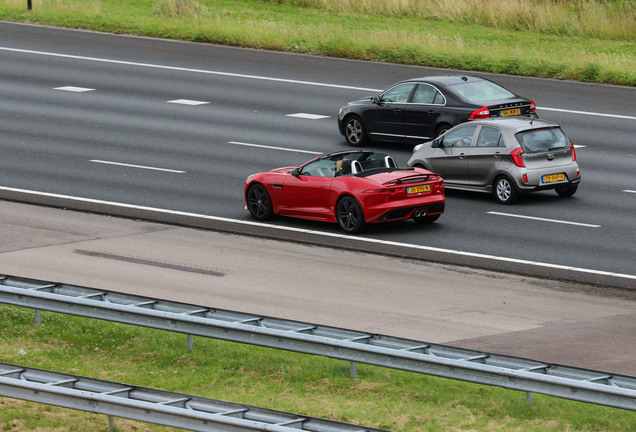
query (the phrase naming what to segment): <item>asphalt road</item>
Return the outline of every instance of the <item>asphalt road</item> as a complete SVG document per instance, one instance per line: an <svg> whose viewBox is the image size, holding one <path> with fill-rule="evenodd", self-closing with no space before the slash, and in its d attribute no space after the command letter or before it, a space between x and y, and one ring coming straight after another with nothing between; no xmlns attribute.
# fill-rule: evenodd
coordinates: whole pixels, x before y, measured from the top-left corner
<svg viewBox="0 0 636 432"><path fill-rule="evenodd" d="M347 148L337 131L335 118L338 108L349 100L372 94L402 78L448 72L426 68L333 59L4 23L0 23L0 198L69 207L278 238L357 249L545 277L629 288L636 286L636 216L636 156L634 136L636 129L636 89L496 75L495 80L537 102L539 115L559 122L576 146L584 181L573 199L560 199L552 192L535 193L514 206L500 206L488 195L448 192L447 211L437 223L424 228L409 221L375 226L358 239L343 237L335 226L281 218L268 225L252 224L243 208L242 182L250 173L305 161L319 153ZM410 154L410 146L374 146L393 155L403 165Z"/></svg>
<svg viewBox="0 0 636 432"><path fill-rule="evenodd" d="M391 257L217 232L10 202L0 200L0 274L90 287L266 316L270 316L532 359L540 361L636 377L636 291L593 288L589 286L474 270L411 259Z"/></svg>

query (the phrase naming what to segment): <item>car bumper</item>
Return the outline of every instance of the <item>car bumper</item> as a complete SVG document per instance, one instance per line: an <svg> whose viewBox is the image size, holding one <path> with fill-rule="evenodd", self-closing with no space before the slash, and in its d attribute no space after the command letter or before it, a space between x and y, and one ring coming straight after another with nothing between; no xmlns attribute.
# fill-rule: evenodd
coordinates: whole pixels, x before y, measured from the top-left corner
<svg viewBox="0 0 636 432"><path fill-rule="evenodd" d="M363 205L366 223L372 223L399 220L412 218L415 211L425 211L427 215L432 215L444 213L445 203L445 196L441 193L436 193L423 197L413 198L373 205Z"/></svg>
<svg viewBox="0 0 636 432"><path fill-rule="evenodd" d="M516 185L519 192L523 193L544 190L550 190L563 187L579 185L581 179L580 170L577 165L576 168L569 168L561 171L564 175L564 180L560 181L548 182L543 181L544 176L554 174L556 170L549 170L545 171L541 170L535 171L527 171L528 181L524 183L522 176L515 178Z"/></svg>

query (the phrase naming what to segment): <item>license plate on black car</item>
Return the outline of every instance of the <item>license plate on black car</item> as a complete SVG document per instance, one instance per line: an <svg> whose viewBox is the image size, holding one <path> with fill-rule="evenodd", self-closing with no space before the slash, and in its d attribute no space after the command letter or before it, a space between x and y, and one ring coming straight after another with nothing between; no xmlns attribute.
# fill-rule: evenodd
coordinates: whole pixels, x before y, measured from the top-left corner
<svg viewBox="0 0 636 432"><path fill-rule="evenodd" d="M521 110L518 108L514 109L501 110L501 114L502 118L504 116L519 115L521 114Z"/></svg>

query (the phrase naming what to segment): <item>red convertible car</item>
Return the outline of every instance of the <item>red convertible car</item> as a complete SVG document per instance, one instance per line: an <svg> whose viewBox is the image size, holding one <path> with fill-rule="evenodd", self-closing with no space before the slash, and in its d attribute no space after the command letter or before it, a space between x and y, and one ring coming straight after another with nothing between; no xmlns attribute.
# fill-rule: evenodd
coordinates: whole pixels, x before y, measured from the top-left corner
<svg viewBox="0 0 636 432"><path fill-rule="evenodd" d="M342 230L348 233L359 233L366 224L412 218L417 222L429 223L437 220L444 210L445 202L443 179L438 175L421 168L399 168L391 157L384 154L361 150L348 150L321 155L302 165L279 168L271 171L251 175L246 179L244 188L246 207L254 218L263 221L278 215L328 222L337 222Z"/></svg>

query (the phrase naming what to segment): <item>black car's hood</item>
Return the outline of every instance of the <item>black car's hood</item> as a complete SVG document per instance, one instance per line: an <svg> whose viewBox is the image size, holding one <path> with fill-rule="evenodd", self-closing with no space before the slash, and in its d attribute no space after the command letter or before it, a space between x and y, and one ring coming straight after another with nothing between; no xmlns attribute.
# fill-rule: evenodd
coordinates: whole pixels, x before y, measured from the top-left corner
<svg viewBox="0 0 636 432"><path fill-rule="evenodd" d="M371 96L368 96L358 100L352 101L347 103L347 106L366 105L372 104L375 97L375 95Z"/></svg>

